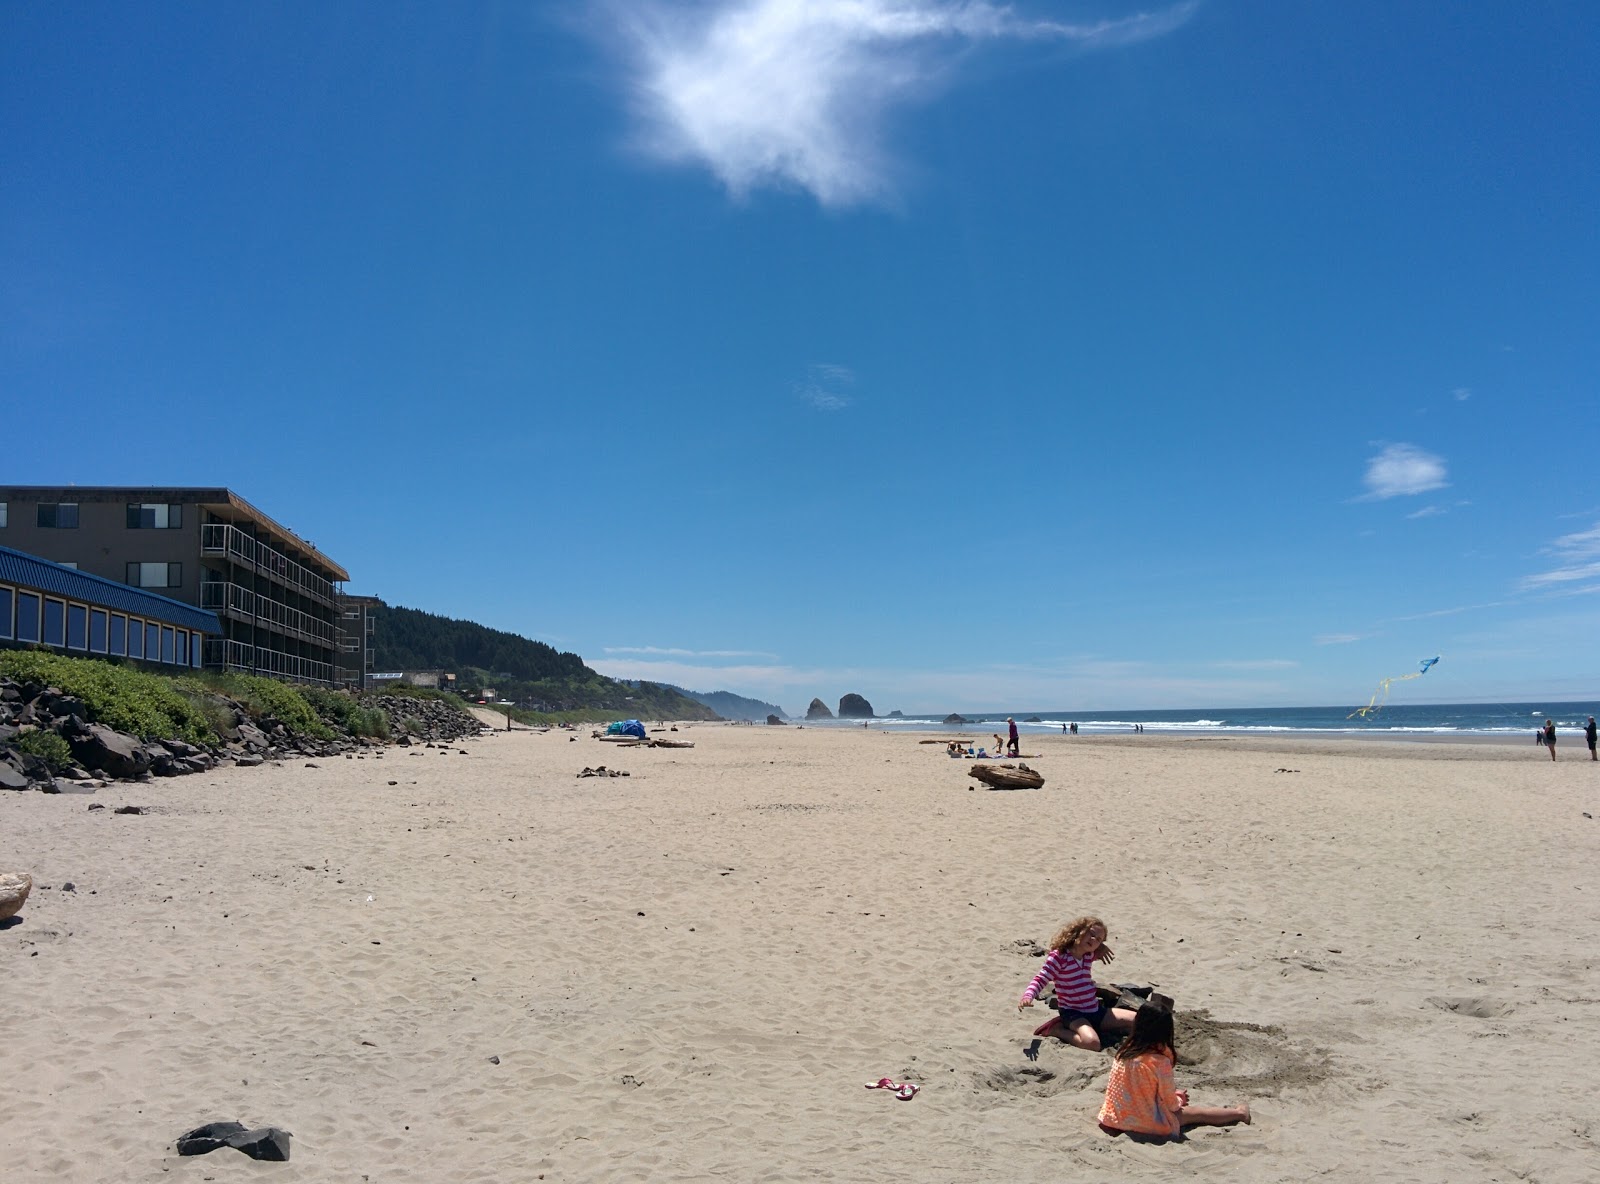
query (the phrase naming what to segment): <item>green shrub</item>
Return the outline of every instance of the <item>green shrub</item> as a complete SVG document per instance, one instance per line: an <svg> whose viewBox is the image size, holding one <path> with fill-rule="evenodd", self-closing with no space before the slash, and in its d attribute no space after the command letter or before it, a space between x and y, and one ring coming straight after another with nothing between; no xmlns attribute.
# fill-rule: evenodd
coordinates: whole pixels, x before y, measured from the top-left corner
<svg viewBox="0 0 1600 1184"><path fill-rule="evenodd" d="M84 701L92 720L143 739L179 739L207 746L218 740L212 724L191 699L179 691L176 681L127 666L117 666L100 660L67 657L40 651L0 651L0 675L18 681L54 686Z"/></svg>
<svg viewBox="0 0 1600 1184"><path fill-rule="evenodd" d="M269 717L282 724L293 736L309 736L324 740L333 738L334 733L319 717L299 687L269 678L229 671L218 674L206 674L183 680L190 688L218 690L239 702L254 717Z"/></svg>
<svg viewBox="0 0 1600 1184"><path fill-rule="evenodd" d="M14 742L18 750L42 759L53 769L60 770L71 764L73 759L70 746L64 738L52 731L41 729L20 734Z"/></svg>

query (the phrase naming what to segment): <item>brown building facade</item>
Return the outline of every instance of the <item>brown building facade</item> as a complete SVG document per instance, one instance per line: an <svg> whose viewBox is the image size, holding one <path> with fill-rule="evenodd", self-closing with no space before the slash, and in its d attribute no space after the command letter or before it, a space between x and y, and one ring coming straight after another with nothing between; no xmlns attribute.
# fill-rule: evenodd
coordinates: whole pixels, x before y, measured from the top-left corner
<svg viewBox="0 0 1600 1184"><path fill-rule="evenodd" d="M364 621L359 639L344 638L340 585L350 577L341 566L229 490L189 488L0 486L0 544L216 613L223 635L205 640L204 666L267 675L293 681L331 685L353 664L343 648L355 639L364 653L368 648Z"/></svg>

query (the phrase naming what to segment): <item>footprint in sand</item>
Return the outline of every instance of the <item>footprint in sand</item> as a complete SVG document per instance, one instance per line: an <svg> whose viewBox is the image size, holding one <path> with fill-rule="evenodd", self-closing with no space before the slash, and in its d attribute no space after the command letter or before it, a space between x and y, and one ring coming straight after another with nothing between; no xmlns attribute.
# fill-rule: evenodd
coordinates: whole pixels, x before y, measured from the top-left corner
<svg viewBox="0 0 1600 1184"><path fill-rule="evenodd" d="M1427 1003L1446 1011L1481 1019L1499 1018L1512 1014L1516 1009L1514 1004L1494 1000L1484 997L1451 997L1435 996L1426 998Z"/></svg>

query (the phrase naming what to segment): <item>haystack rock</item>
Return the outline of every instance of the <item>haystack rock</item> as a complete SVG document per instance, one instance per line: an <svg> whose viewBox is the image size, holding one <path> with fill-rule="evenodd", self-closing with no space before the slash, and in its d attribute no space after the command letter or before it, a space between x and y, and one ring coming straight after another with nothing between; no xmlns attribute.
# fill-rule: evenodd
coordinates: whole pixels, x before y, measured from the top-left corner
<svg viewBox="0 0 1600 1184"><path fill-rule="evenodd" d="M835 718L827 706L818 698L813 698L806 714L806 720L830 719Z"/></svg>
<svg viewBox="0 0 1600 1184"><path fill-rule="evenodd" d="M838 718L870 719L875 717L875 713L871 705L862 695L850 693L843 696L839 702L838 713Z"/></svg>
<svg viewBox="0 0 1600 1184"><path fill-rule="evenodd" d="M32 882L31 876L26 873L0 873L0 920L8 919L21 910L31 890Z"/></svg>

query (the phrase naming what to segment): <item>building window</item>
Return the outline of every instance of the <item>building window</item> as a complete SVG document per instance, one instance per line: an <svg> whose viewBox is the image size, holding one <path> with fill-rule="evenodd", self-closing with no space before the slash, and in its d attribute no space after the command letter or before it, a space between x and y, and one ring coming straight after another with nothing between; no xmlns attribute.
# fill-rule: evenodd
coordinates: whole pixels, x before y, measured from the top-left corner
<svg viewBox="0 0 1600 1184"><path fill-rule="evenodd" d="M142 659L144 655L144 623L136 618L129 619L127 642L127 656L136 659Z"/></svg>
<svg viewBox="0 0 1600 1184"><path fill-rule="evenodd" d="M37 526L42 528L75 529L79 524L79 507L77 503L39 503L37 507Z"/></svg>
<svg viewBox="0 0 1600 1184"><path fill-rule="evenodd" d="M172 504L130 503L127 507L127 517L126 524L128 529L179 529L182 524L182 504Z"/></svg>
<svg viewBox="0 0 1600 1184"><path fill-rule="evenodd" d="M70 603L67 607L67 647L71 649L84 650L88 649L88 610L86 606Z"/></svg>
<svg viewBox="0 0 1600 1184"><path fill-rule="evenodd" d="M184 630L177 630L175 637L176 648L175 659L175 665L189 666L189 633Z"/></svg>
<svg viewBox="0 0 1600 1184"><path fill-rule="evenodd" d="M14 592L10 587L0 587L0 639L9 639L13 637L13 622Z"/></svg>
<svg viewBox="0 0 1600 1184"><path fill-rule="evenodd" d="M44 602L42 640L44 644L60 648L65 645L65 628L66 606L64 601L46 598Z"/></svg>
<svg viewBox="0 0 1600 1184"><path fill-rule="evenodd" d="M194 632L191 637L191 664L193 668L200 668L202 664L202 633Z"/></svg>
<svg viewBox="0 0 1600 1184"><path fill-rule="evenodd" d="M161 630L161 662L171 665L175 663L175 630L169 626L163 626Z"/></svg>
<svg viewBox="0 0 1600 1184"><path fill-rule="evenodd" d="M18 642L37 643L40 638L40 611L41 599L37 594L19 591L17 595L17 610L15 638Z"/></svg>
<svg viewBox="0 0 1600 1184"><path fill-rule="evenodd" d="M158 663L161 659L160 653L161 641L161 627L155 622L146 622L145 628L144 651L145 660Z"/></svg>
<svg viewBox="0 0 1600 1184"><path fill-rule="evenodd" d="M126 654L128 627L128 621L126 617L120 614L113 614L110 620L109 653L113 655L122 656Z"/></svg>
<svg viewBox="0 0 1600 1184"><path fill-rule="evenodd" d="M89 615L89 648L92 652L103 653L107 652L108 613L102 609L91 609Z"/></svg>
<svg viewBox="0 0 1600 1184"><path fill-rule="evenodd" d="M126 566L126 583L132 586L144 588L174 588L181 587L182 581L181 563L169 563L129 562Z"/></svg>
<svg viewBox="0 0 1600 1184"><path fill-rule="evenodd" d="M7 518L8 508L6 502L0 502L0 528L4 528L7 524Z"/></svg>

